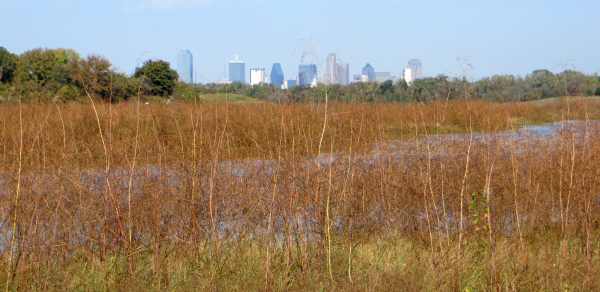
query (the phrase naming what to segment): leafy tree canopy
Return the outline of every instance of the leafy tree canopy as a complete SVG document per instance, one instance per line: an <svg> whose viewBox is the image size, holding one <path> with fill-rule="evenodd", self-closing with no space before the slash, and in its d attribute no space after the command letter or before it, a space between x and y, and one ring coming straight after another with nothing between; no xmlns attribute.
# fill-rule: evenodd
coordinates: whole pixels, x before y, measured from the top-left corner
<svg viewBox="0 0 600 292"><path fill-rule="evenodd" d="M13 73L16 68L17 60L17 56L11 53L3 47L0 47L0 82L10 82L12 79Z"/></svg>
<svg viewBox="0 0 600 292"><path fill-rule="evenodd" d="M49 82L54 87L60 87L70 83L72 80L72 67L80 58L79 54L75 51L71 49L60 49L37 48L23 53L19 56L15 73L15 77L21 82L33 81L41 86L47 86Z"/></svg>
<svg viewBox="0 0 600 292"><path fill-rule="evenodd" d="M139 78L143 76L151 80L151 88L153 92L157 95L163 96L167 95L172 94L176 85L179 76L176 71L170 68L170 63L160 60L149 60L144 63L142 67L137 67L133 76L134 77Z"/></svg>
<svg viewBox="0 0 600 292"><path fill-rule="evenodd" d="M92 94L105 100L109 100L112 99L112 93L111 86L114 73L111 69L112 64L106 59L98 55L92 54L83 59L77 60L73 65L73 77L86 94Z"/></svg>

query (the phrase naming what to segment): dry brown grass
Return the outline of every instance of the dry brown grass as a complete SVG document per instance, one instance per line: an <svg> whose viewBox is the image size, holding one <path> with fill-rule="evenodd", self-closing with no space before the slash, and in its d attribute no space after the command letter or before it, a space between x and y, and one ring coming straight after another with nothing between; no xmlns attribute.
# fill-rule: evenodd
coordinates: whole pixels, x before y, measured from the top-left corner
<svg viewBox="0 0 600 292"><path fill-rule="evenodd" d="M325 112L323 104L211 104L130 105L87 104L10 104L0 106L0 185L1 221L0 254L6 272L0 279L11 290L190 290L403 290L484 291L515 290L597 290L600 259L599 192L600 138L595 121L599 114L594 104L582 102L542 105L515 103L500 104L472 101L424 104L330 104L321 155L317 156ZM588 122L563 123L548 134L510 131L523 124L551 122L564 119L580 119Z"/></svg>

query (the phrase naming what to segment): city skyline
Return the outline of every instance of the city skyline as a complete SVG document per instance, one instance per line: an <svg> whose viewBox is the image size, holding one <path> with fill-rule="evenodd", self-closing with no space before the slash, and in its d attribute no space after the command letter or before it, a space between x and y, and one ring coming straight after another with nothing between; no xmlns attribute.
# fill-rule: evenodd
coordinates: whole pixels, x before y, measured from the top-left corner
<svg viewBox="0 0 600 292"><path fill-rule="evenodd" d="M337 55L329 52L325 57L325 70L321 71L323 66L316 64L300 64L297 78L286 81L283 72L282 67L280 63L273 63L270 74L263 68L253 68L249 69L250 85L265 83L273 84L280 89L285 89L295 85L314 86L319 83L347 85L351 83L350 78L349 64L341 61L337 62ZM220 79L220 78L204 83L215 83L240 82L246 83L243 71L245 68L245 62L239 59L239 55L236 54L236 59L230 61L228 74L224 74L230 78ZM391 76L392 72L375 72L374 68L368 62L362 70L362 75L354 75L352 82L366 82L373 81L382 82L389 80L397 81L396 76ZM412 59L409 62L409 67L416 64L420 67L419 78L423 78L422 73L422 62L418 59ZM408 69L405 68L400 70L399 76L404 79L404 74ZM191 53L187 50L180 50L180 56L184 51L191 56ZM409 82L409 79L405 79Z"/></svg>
<svg viewBox="0 0 600 292"><path fill-rule="evenodd" d="M449 2L428 0L328 1L305 0L301 3L265 1L193 1L139 0L91 2L80 1L0 0L0 10L4 12L0 25L12 28L0 31L1 44L15 55L39 47L75 49L82 57L91 54L103 55L120 71L130 74L147 59L158 59L170 62L175 69L179 49L188 49L194 56L194 82L212 82L227 72L227 60L239 52L247 62L246 68L264 67L268 70L273 62L280 62L286 79L294 78L305 52L313 49L322 64L326 53L337 53L341 61L352 65L350 75L360 74L359 68L369 63L378 70L399 76L409 59L417 57L426 62L426 76L464 74L457 58L467 57L475 69L466 68L469 77L478 78L502 74L525 75L539 69L547 69L555 73L561 72L566 65L579 71L593 73L600 69L600 56L595 48L600 44L594 37L596 24L595 11L600 10L600 2L588 0L558 1L487 1L461 0ZM353 20L363 19L364 15L375 15L368 26L352 26ZM203 30L203 38L189 38L189 26ZM269 27L273 31L259 37L252 33L256 27ZM52 22L40 22L50 14L54 16ZM310 55L304 63L317 63ZM342 23L353 29L338 29ZM307 21L307 14L318 21ZM406 29L406 23L418 24ZM465 15L459 22L456 15Z"/></svg>

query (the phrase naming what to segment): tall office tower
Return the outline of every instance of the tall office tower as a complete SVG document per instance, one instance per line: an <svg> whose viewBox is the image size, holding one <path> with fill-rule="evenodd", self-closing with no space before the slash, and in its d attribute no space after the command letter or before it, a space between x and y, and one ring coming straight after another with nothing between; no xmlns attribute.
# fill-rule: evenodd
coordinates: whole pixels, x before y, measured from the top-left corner
<svg viewBox="0 0 600 292"><path fill-rule="evenodd" d="M303 86L311 86L313 83L313 79L316 79L317 75L317 68L315 64L309 64L311 65L306 64L308 65L299 65L299 70L298 85Z"/></svg>
<svg viewBox="0 0 600 292"><path fill-rule="evenodd" d="M280 63L274 63L270 74L271 84L274 84L277 88L282 89L284 82L284 74L281 67Z"/></svg>
<svg viewBox="0 0 600 292"><path fill-rule="evenodd" d="M238 59L238 55L236 53L236 59L231 61L229 65L229 80L233 81L234 82L240 82L245 83L245 65L244 61Z"/></svg>
<svg viewBox="0 0 600 292"><path fill-rule="evenodd" d="M297 85L297 81L294 79L289 79L291 80L287 80L287 88L290 89L292 87Z"/></svg>
<svg viewBox="0 0 600 292"><path fill-rule="evenodd" d="M337 69L337 65L336 54L332 53L333 54L326 54L325 65L324 80L325 84L336 84L340 82L338 82Z"/></svg>
<svg viewBox="0 0 600 292"><path fill-rule="evenodd" d="M180 81L187 83L193 83L193 56L189 50L182 50L178 53L177 60L177 72L179 76Z"/></svg>
<svg viewBox="0 0 600 292"><path fill-rule="evenodd" d="M413 78L412 69L409 67L403 70L402 78L407 82L405 83L410 84L413 80Z"/></svg>
<svg viewBox="0 0 600 292"><path fill-rule="evenodd" d="M418 59L413 59L408 62L408 67L406 67L411 69L411 80L420 79L418 78L423 78L423 73L422 62Z"/></svg>
<svg viewBox="0 0 600 292"><path fill-rule="evenodd" d="M263 83L267 83L267 77L266 72L264 68L259 68L261 69L250 69L250 85L253 85Z"/></svg>
<svg viewBox="0 0 600 292"><path fill-rule="evenodd" d="M389 72L377 72L376 71L375 76L376 74L375 81L380 82L384 82L388 80L391 80L391 73Z"/></svg>
<svg viewBox="0 0 600 292"><path fill-rule="evenodd" d="M373 67L368 63L367 63L365 67L364 67L362 71L362 75L367 75L369 79L369 81L375 81L375 72Z"/></svg>
<svg viewBox="0 0 600 292"><path fill-rule="evenodd" d="M339 84L343 85L347 85L350 83L349 80L349 64L344 62L340 62L337 66L337 79Z"/></svg>

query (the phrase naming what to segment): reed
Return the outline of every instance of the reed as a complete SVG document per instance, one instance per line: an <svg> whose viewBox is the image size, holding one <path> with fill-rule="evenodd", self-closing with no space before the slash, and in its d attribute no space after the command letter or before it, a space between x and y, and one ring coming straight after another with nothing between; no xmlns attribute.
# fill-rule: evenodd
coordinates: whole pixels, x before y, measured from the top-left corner
<svg viewBox="0 0 600 292"><path fill-rule="evenodd" d="M427 290L444 291L555 290L597 290L600 239L599 190L600 136L599 105L576 99L550 104L461 101L401 104L393 103L331 103L326 104L232 103L110 104L92 100L90 104L25 103L0 105L0 224L0 256L6 272L0 279L9 290L236 290ZM518 130L521 125L562 122L542 133Z"/></svg>

